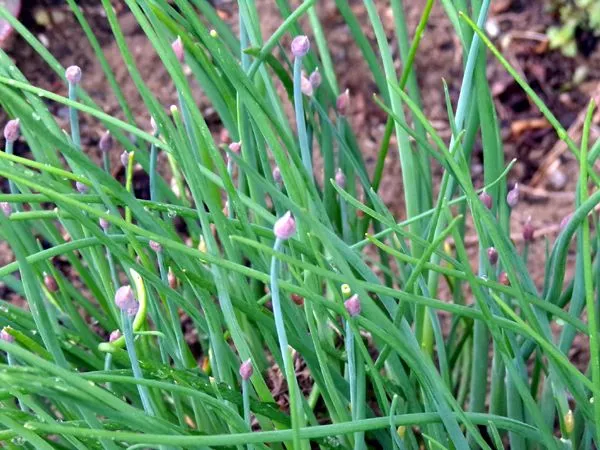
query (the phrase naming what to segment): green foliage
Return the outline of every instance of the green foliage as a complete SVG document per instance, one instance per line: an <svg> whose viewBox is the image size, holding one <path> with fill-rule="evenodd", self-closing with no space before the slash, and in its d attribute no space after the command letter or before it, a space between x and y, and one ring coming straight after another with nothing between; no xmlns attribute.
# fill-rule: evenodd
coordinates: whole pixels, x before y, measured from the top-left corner
<svg viewBox="0 0 600 450"><path fill-rule="evenodd" d="M435 1L423 2L421 21L413 32L405 21L403 1L391 0L397 57L379 15L380 2L364 0L368 20L361 25L348 1L334 1L370 71L364 75L378 87L374 102L389 116L374 171L368 167L340 95L343 91L314 0L293 9L287 0L276 0L282 25L265 41L256 2L240 0L238 36L206 0L125 0L178 90L177 105L160 105L137 68L110 0L100 1L123 61L154 123L135 118L78 2L67 0L121 105L123 119L105 113L81 87L70 82L67 97L29 84L6 54L0 51L0 103L10 116L21 120L22 141L30 147L32 158L15 157L10 144L0 155L0 177L10 180L10 193L1 193L0 236L9 244L16 259L0 268L0 279L27 301L24 308L0 299L0 440L8 448L138 448L367 449L499 449L508 442L511 449L594 449L600 440L600 371L598 308L600 273L598 215L600 175L594 169L600 142L588 142L595 105L591 102L580 144L573 141L553 114L482 33L490 1L441 0L465 54L463 81L456 106L442 80L452 138L445 142L423 112L414 62ZM511 241L507 178L515 161L505 161L496 112L485 73L487 51L497 58L540 110L581 165L573 214L553 242L548 240L545 260L528 259L529 241L522 249ZM102 164L81 150L78 120L85 113L111 132L127 172L124 185L112 177L107 157ZM404 195L406 212L390 211L378 193L394 134L403 170L395 188ZM191 92L199 84L234 142L241 142L241 149L215 142ZM1 9L0 13L60 77L65 69L26 28ZM470 166L475 141L483 142L484 187L474 186ZM139 200L131 188L136 164L150 177L150 200ZM288 39L302 34L304 22L313 47L303 58L291 56ZM590 343L589 367L574 364L568 357L575 338ZM66 105L70 113L70 135L62 131L46 106L51 102ZM466 219L473 223L479 244L477 270L466 247ZM318 69L322 79L309 97L304 76ZM309 172L317 152L324 161L322 175ZM567 254L575 254L576 270L567 280ZM182 64L171 45L179 37L185 51ZM168 160L171 176L165 180L156 166ZM531 271L544 272L543 287L535 286ZM66 276L52 262L57 257L68 264ZM240 363L252 362L252 372L239 373ZM114 294L127 283L134 291L120 290L118 310ZM491 201L491 209L479 198L483 191ZM433 174L443 171L438 190ZM487 259L493 246L498 261Z"/></svg>
<svg viewBox="0 0 600 450"><path fill-rule="evenodd" d="M580 28L592 31L595 35L600 36L600 3L594 0L550 0L551 9L557 13L560 21L560 25L548 27L547 32L551 48L560 50L565 56L573 57L578 53L577 44L575 38L576 30Z"/></svg>

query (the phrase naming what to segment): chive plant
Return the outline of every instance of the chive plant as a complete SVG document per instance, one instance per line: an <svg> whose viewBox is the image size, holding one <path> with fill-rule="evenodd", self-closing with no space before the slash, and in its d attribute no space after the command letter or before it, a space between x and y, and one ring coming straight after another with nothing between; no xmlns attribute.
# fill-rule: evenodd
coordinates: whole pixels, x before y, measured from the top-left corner
<svg viewBox="0 0 600 450"><path fill-rule="evenodd" d="M388 116L375 167L368 165L352 125L351 95L336 71L315 0L276 2L281 25L266 37L256 2L237 1L237 26L225 21L209 0L123 1L156 51L177 92L177 105L161 105L140 74L110 0L99 1L122 59L152 122L150 133L133 114L81 7L67 0L121 107L121 114L106 114L86 91L86 74L75 65L65 70L28 29L0 7L0 15L65 83L63 92L53 92L31 85L7 55L0 49L0 104L8 116L0 176L8 180L8 193L0 193L0 237L11 249L15 259L0 268L0 280L26 302L15 304L0 298L0 441L8 448L102 448L403 449L592 449L600 447L599 244L598 223L600 142L589 137L596 105L591 101L581 137L570 137L555 116L482 31L490 0L441 0L465 56L460 94L455 105L441 79L452 138L442 139L423 111L415 59L429 57L418 50L435 1L425 0L416 30L408 27L402 0L389 0L393 29L386 29L374 0L363 1L368 16L361 22L347 0L334 0L355 50L366 62L364 85L377 87L372 101ZM505 156L486 70L487 59L495 57L539 109L580 165L572 213L562 221L559 233L542 243L530 221L510 230L510 215L530 216L517 188L507 189L513 163ZM404 195L406 211L389 210L379 189L390 150L399 152L403 178L394 180L398 195ZM216 112L232 144L217 143L192 94L198 84ZM84 115L106 130L98 142L102 163L82 143L79 119ZM470 168L477 141L483 143L483 182L474 184ZM150 200L137 198L132 185L134 168L149 178ZM47 106L52 102L69 108L69 135L62 130ZM575 339L589 345L589 357L576 363L568 359ZM473 223L479 251L475 261L467 250L467 220ZM110 159L117 153L126 173L124 184L111 176ZM27 158L13 154L15 144L28 147ZM521 232L525 246L512 243L511 232ZM573 276L567 269L568 254L576 255ZM317 158L323 161L323 173L313 173Z"/></svg>

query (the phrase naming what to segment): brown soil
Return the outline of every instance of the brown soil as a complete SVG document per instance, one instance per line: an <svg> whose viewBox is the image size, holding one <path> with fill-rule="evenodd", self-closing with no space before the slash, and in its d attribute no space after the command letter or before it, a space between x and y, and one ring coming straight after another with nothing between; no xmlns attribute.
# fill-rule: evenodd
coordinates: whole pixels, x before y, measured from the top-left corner
<svg viewBox="0 0 600 450"><path fill-rule="evenodd" d="M556 224L573 209L573 192L577 175L576 160L567 152L562 152L555 134L540 113L498 63L493 60L487 69L501 122L507 162L515 156L519 160L510 178L524 185L522 200L513 215L515 240L520 241L520 226L529 215L539 232L530 254L530 266L539 285L543 274L544 246L541 234L552 239L557 230ZM576 141L580 138L580 120L589 98L599 96L600 51L594 49L596 42L588 37L584 43L589 55L568 59L548 49L543 32L554 19L545 11L543 3L520 0L495 1L489 26L498 28L496 45L543 99ZM34 0L23 10L21 18L65 67L72 64L80 65L84 71L83 87L108 113L122 118L118 104L85 37L63 1ZM359 52L351 44L351 38L332 1L320 3L319 10L338 74L340 86L351 88L353 103L351 119L369 168L373 169L386 118L371 98L375 88ZM426 113L442 136L450 136L444 102L442 79L446 80L455 106L462 78L462 51L442 7L436 2L416 63ZM114 2L124 33L144 80L165 108L177 100L173 86L151 45L121 2ZM92 0L79 1L98 38L140 126L149 127L149 116L122 61L99 2ZM22 39L15 37L8 51L20 69L33 84L64 95L65 88L58 78ZM383 198L399 219L403 216L401 173L397 152L393 149L389 154L380 191ZM96 146L103 130L96 120L83 116L81 126L84 146L88 152L97 153ZM258 0L265 37L280 24L280 18L271 0ZM219 134L221 126L214 111L198 91L195 96L215 135ZM421 17L422 2L406 1L405 5L411 31ZM365 28L368 37L375 42L361 1L350 1L352 8ZM231 23L236 26L234 1L218 0L217 4ZM394 40L392 15L387 6L379 6L389 39ZM48 104L62 125L67 126L66 109L56 104ZM473 161L473 172L477 182L481 171L481 149L477 148ZM553 155L550 170L539 171L548 155ZM573 82L575 71L586 74L578 83ZM598 135L598 121L594 122L593 134ZM116 164L120 151L115 151L113 157ZM140 180L140 196L146 186ZM25 146L19 146L16 152L25 151ZM10 255L2 250L3 260Z"/></svg>

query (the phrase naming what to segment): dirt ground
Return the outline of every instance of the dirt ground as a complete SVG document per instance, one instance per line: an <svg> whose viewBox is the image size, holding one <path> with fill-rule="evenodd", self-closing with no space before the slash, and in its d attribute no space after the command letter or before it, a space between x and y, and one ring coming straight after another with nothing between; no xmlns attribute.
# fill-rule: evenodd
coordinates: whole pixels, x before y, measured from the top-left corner
<svg viewBox="0 0 600 450"><path fill-rule="evenodd" d="M530 263L536 280L540 283L543 272L544 235L553 239L561 219L572 211L577 172L575 160L557 141L555 134L539 112L495 60L487 69L502 126L502 136L507 160L519 158L510 178L510 183L519 182L522 187L522 200L513 214L514 241L521 241L520 228L529 215L537 230L536 241L531 250ZM556 19L545 10L543 1L501 0L494 2L487 27L505 56L531 84L576 141L580 136L581 120L589 99L600 95L600 51L596 49L596 40L587 36L580 44L587 55L568 59L549 49L543 32ZM368 72L333 1L320 1L319 12L330 47L341 86L351 89L353 102L351 120L367 163L373 169L384 127L386 116L371 99L377 87L365 76ZM78 64L83 70L83 86L107 113L121 117L118 105L84 35L64 2L59 0L29 1L20 18L64 65ZM426 113L442 136L450 136L443 97L442 78L448 83L452 99L456 103L462 78L462 50L442 7L436 2L416 60L417 73ZM166 108L177 100L171 81L151 46L122 2L114 2L127 40L146 83ZM99 2L92 0L79 2L92 26L140 125L149 126L149 117L122 61ZM63 94L66 90L58 78L22 39L15 37L6 49L32 84ZM393 149L389 154L380 191L383 198L399 219L403 216L401 173L397 152ZM83 116L82 123L83 145L91 152L97 152L97 142L103 130L97 121ZM266 37L281 21L272 0L257 0ZM213 132L218 136L221 125L214 111L198 91L196 97ZM422 12L422 2L404 1L410 29L414 30ZM373 43L374 39L361 0L350 0L351 6ZM386 2L377 2L389 37L393 41L393 18ZM235 2L228 0L214 0L223 14L235 26ZM481 149L477 148L473 161L473 174L478 183L482 169ZM54 114L67 126L67 111L54 103L51 107ZM138 193L145 197L145 179L139 179ZM597 120L592 133L598 137ZM17 152L26 150L22 145L17 147ZM114 151L115 163L120 152Z"/></svg>

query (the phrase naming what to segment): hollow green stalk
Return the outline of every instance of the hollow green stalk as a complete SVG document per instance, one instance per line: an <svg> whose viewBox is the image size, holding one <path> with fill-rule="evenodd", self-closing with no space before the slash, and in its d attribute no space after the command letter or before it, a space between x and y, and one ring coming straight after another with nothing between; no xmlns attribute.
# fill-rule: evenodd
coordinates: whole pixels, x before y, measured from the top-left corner
<svg viewBox="0 0 600 450"><path fill-rule="evenodd" d="M73 144L77 149L81 150L81 142L79 122L78 109L71 105L69 107L69 115L71 130L71 137ZM73 101L73 102L77 101L77 84L69 81L68 84L68 94L69 100Z"/></svg>
<svg viewBox="0 0 600 450"><path fill-rule="evenodd" d="M9 155L13 155L14 147L14 141L10 140L6 140L5 147L5 153ZM15 181L9 180L9 187L10 193L14 195L19 193L19 191L14 182ZM16 212L21 211L21 205L17 203L14 203L13 206Z"/></svg>
<svg viewBox="0 0 600 450"><path fill-rule="evenodd" d="M591 377L595 386L600 386L600 345L598 337L598 306L595 301L594 294L594 287L590 237L590 227L587 217L581 224L584 287L589 331L590 359ZM588 152L588 146L592 114L595 108L595 102L591 100L588 110L588 116L589 120L585 120L581 146L580 169L579 196L581 205L586 202L589 196L588 187L588 174L589 170L587 158ZM594 398L593 408L596 426L595 429L595 436L596 444L600 446L600 398Z"/></svg>
<svg viewBox="0 0 600 450"><path fill-rule="evenodd" d="M296 122L302 161L305 169L308 176L312 179L313 175L311 155L310 152L304 112L303 95L301 89L302 65L302 57L295 57L294 62L294 69L293 73L294 77L294 85L293 89L294 97L294 103Z"/></svg>
<svg viewBox="0 0 600 450"><path fill-rule="evenodd" d="M270 278L270 287L273 310L278 340L286 378L289 386L290 404L290 412L293 431L293 441L295 450L300 450L301 448L299 429L300 429L300 406L298 403L299 389L293 366L292 356L290 350L281 306L278 277L279 279L279 261L274 254L271 261ZM277 237L273 248L274 252L279 252L284 241Z"/></svg>
<svg viewBox="0 0 600 450"><path fill-rule="evenodd" d="M123 329L123 334L125 338L127 351L130 361L134 378L139 379L144 379L137 355L134 338L132 317L128 315L125 311L122 311L121 318ZM154 416L154 410L151 403L149 391L146 386L139 384L138 387L138 392L140 396L144 410L149 416Z"/></svg>
<svg viewBox="0 0 600 450"><path fill-rule="evenodd" d="M105 372L109 372L111 370L112 366L112 353L109 352L105 354L104 369ZM108 383L107 384L107 388L110 392L112 390L112 386L110 382Z"/></svg>
<svg viewBox="0 0 600 450"><path fill-rule="evenodd" d="M242 379L242 389L243 405L243 409L244 419L247 424L249 429L251 429L251 420L250 397L250 391L249 380L245 379ZM247 445L247 450L252 450L253 446L250 444Z"/></svg>
<svg viewBox="0 0 600 450"><path fill-rule="evenodd" d="M364 401L364 398L360 399L359 396L359 388L358 384L359 369L358 367L360 356L356 354L354 341L355 337L350 319L345 321L345 336L346 340L345 344L347 355L348 370L350 397L351 416L354 421L361 419L361 411L360 402ZM354 435L354 449L359 450L364 448L364 432L356 432Z"/></svg>
<svg viewBox="0 0 600 450"><path fill-rule="evenodd" d="M168 295L165 301L169 312L169 316L171 320L171 326L177 342L177 349L178 353L177 358L180 367L185 367L185 341L182 334L177 309ZM154 142L150 146L149 182L150 194L150 202L159 202L158 181L159 175L157 170L158 156L158 149ZM168 286L168 273L165 262L164 254L162 250L157 252L157 262L161 279L166 286ZM158 138L160 133L157 127L153 133L153 137ZM164 354L164 345L159 340L159 345L161 350L161 354Z"/></svg>
<svg viewBox="0 0 600 450"><path fill-rule="evenodd" d="M6 355L7 359L7 362L9 367L15 367L18 365L14 357L10 351L7 351ZM19 407L23 412L27 412L27 408L17 397L16 401L19 406Z"/></svg>
<svg viewBox="0 0 600 450"><path fill-rule="evenodd" d="M350 231L348 211L348 207L346 201L341 197L339 197L340 211L341 220L342 224L342 236L345 243L350 243Z"/></svg>

